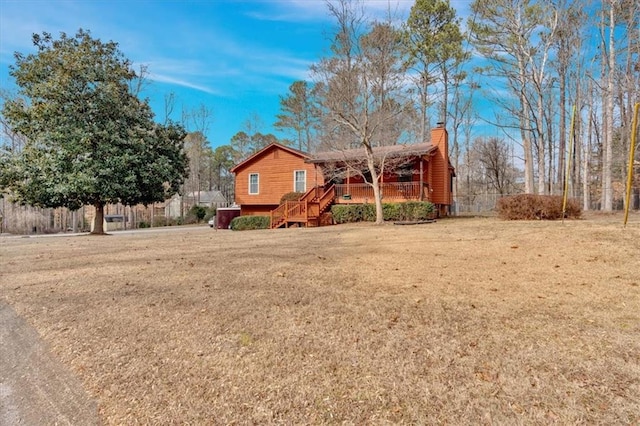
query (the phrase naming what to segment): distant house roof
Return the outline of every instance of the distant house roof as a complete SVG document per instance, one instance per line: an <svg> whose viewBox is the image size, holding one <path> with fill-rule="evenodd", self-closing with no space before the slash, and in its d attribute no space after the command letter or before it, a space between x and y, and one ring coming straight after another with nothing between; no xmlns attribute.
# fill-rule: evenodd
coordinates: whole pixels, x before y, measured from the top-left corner
<svg viewBox="0 0 640 426"><path fill-rule="evenodd" d="M194 199L192 200L199 199L200 204L224 203L228 202L226 198L221 191L217 190L210 191L199 191L191 192L184 194L184 198ZM179 198L180 196L176 194L173 198Z"/></svg>
<svg viewBox="0 0 640 426"><path fill-rule="evenodd" d="M281 144L277 143L271 143L264 148L259 151L255 153L229 170L233 173L236 173L237 170L242 168L253 161L257 157L273 149L278 148L285 151L289 152L306 160L307 159L311 158L309 154Z"/></svg>
<svg viewBox="0 0 640 426"><path fill-rule="evenodd" d="M426 155L431 153L436 150L436 147L430 143L416 143L418 144L398 145L392 145L373 148L373 153L375 158L400 158L405 157ZM320 152L305 160L310 163L328 163L346 161L361 160L365 158L365 152L363 147L354 149Z"/></svg>
<svg viewBox="0 0 640 426"><path fill-rule="evenodd" d="M200 202L209 204L214 203L227 203L228 200L226 198L222 193L223 192L216 190L211 191L200 191Z"/></svg>

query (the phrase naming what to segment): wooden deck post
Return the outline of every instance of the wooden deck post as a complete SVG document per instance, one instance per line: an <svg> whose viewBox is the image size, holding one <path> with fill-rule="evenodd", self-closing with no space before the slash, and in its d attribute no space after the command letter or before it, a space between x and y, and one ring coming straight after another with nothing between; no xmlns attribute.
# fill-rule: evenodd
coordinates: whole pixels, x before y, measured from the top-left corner
<svg viewBox="0 0 640 426"><path fill-rule="evenodd" d="M423 158L421 155L420 160L420 168L419 166L420 172L419 171L420 175L419 185L420 185L419 189L420 193L420 198L419 196L420 201L424 201L424 189L423 191L424 183L423 163Z"/></svg>

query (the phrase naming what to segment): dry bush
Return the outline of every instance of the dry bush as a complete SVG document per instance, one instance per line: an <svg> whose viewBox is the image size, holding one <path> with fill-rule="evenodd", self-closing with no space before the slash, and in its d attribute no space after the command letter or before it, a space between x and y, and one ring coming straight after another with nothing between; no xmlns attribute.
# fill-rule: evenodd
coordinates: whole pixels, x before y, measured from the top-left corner
<svg viewBox="0 0 640 426"><path fill-rule="evenodd" d="M496 209L500 218L507 220L557 220L563 218L562 206L564 198L560 196L525 194L504 197L499 199L496 205ZM582 211L577 201L569 199L566 206L565 218L580 218Z"/></svg>

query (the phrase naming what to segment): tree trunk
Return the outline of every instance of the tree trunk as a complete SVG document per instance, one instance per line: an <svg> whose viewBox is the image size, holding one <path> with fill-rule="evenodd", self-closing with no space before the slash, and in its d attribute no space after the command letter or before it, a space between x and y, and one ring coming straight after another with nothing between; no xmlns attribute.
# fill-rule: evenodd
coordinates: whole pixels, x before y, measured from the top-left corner
<svg viewBox="0 0 640 426"><path fill-rule="evenodd" d="M423 75L422 79L421 104L421 116L420 139L420 143L424 143L425 141L427 129L428 95L427 91L428 89L427 77Z"/></svg>
<svg viewBox="0 0 640 426"><path fill-rule="evenodd" d="M581 171L580 167L583 160L582 125L582 103L583 89L579 79L576 82L576 96L574 100L575 104L575 116L573 116L573 108L570 122L574 122L574 127L569 129L568 140L569 144L572 138L573 142L574 151L573 155L574 159L571 170L568 170L569 176L565 177L569 179L570 189L570 196L576 197L579 191L578 186L581 176Z"/></svg>
<svg viewBox="0 0 640 426"><path fill-rule="evenodd" d="M442 118L440 120L446 129L447 124L448 106L448 96L449 92L448 71L446 67L446 62L442 67L442 71L443 93Z"/></svg>
<svg viewBox="0 0 640 426"><path fill-rule="evenodd" d="M374 195L376 210L376 219L375 224L378 225L384 223L384 218L382 206L382 199L381 195L380 186L374 160L372 148L368 145L365 145L366 154L367 158L367 162L368 168L371 174L372 184Z"/></svg>
<svg viewBox="0 0 640 426"><path fill-rule="evenodd" d="M77 216L78 210L73 210L72 213L72 231L73 233L77 233L78 231L78 214Z"/></svg>
<svg viewBox="0 0 640 426"><path fill-rule="evenodd" d="M589 185L590 171L590 164L592 148L593 128L593 120L592 122L594 91L593 93L592 83L589 83L589 91L591 102L589 102L587 118L587 136L585 139L585 146L583 158L583 174L582 178L583 192L583 211L590 211L590 189Z"/></svg>
<svg viewBox="0 0 640 426"><path fill-rule="evenodd" d="M545 151L544 139L542 136L541 132L538 132L537 160L538 174L538 194L546 194L546 172Z"/></svg>
<svg viewBox="0 0 640 426"><path fill-rule="evenodd" d="M104 203L94 203L95 210L94 225L91 234L98 235L105 234L103 226L104 220Z"/></svg>
<svg viewBox="0 0 640 426"><path fill-rule="evenodd" d="M134 218L134 211L132 207L130 206L128 215L129 225L130 229L135 229L136 225Z"/></svg>
<svg viewBox="0 0 640 426"><path fill-rule="evenodd" d="M523 59L518 57L519 77L519 82L522 89L520 92L520 105L522 113L519 118L520 124L520 129L523 146L524 156L524 175L525 185L524 192L529 194L533 193L534 185L533 160L533 154L532 145L529 132L526 129L530 127L527 123L526 117L524 115L527 110L527 101L524 87L526 87L525 65Z"/></svg>
<svg viewBox="0 0 640 426"><path fill-rule="evenodd" d="M603 204L602 209L605 211L612 211L613 205L612 172L613 154L613 115L614 109L613 105L614 95L615 53L614 35L615 25L615 17L614 8L616 1L610 0L609 21L609 47L607 88L605 112L606 122L606 128L605 145L603 163Z"/></svg>
<svg viewBox="0 0 640 426"><path fill-rule="evenodd" d="M541 69L539 75L534 74L534 78L538 80L537 87L537 113L535 118L536 132L538 140L537 148L538 178L538 194L548 194L546 182L547 177L546 168L546 154L544 122L544 104L543 81L543 70Z"/></svg>
<svg viewBox="0 0 640 426"><path fill-rule="evenodd" d="M557 181L559 184L563 184L565 177L565 161L566 139L566 117L567 113L566 96L566 85L567 73L564 64L561 64L559 74L560 107L559 122L559 136L557 176Z"/></svg>

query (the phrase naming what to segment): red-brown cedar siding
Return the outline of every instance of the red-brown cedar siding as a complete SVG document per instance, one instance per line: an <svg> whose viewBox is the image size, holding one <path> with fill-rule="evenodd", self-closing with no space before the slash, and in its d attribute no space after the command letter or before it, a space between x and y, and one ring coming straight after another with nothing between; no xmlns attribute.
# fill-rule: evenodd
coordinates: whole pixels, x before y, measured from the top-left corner
<svg viewBox="0 0 640 426"><path fill-rule="evenodd" d="M431 201L435 204L446 205L450 205L451 201L450 181L451 175L449 168L448 154L448 136L445 128L433 128L431 134L431 142L438 148L432 157L430 163L430 185L432 190L431 195Z"/></svg>
<svg viewBox="0 0 640 426"><path fill-rule="evenodd" d="M306 189L308 190L316 185L324 185L324 180L319 169L316 176L316 170L313 164L305 163L303 155L273 145L238 167L235 171L236 177L235 200L241 207L243 215L258 214L265 214L271 209L277 207L282 196L287 193L294 191L294 170L306 170ZM249 174L259 173L259 191L257 195L249 194Z"/></svg>

